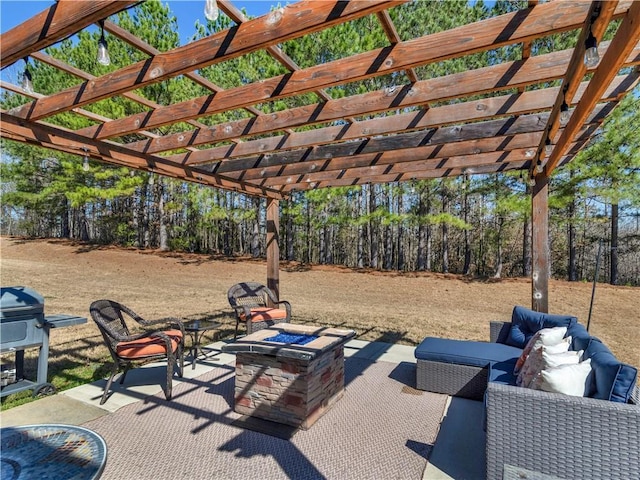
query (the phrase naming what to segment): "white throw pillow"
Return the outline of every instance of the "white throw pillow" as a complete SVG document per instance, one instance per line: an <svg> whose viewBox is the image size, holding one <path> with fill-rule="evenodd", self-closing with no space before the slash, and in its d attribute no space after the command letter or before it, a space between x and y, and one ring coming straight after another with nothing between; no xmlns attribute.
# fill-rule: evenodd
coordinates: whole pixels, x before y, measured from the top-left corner
<svg viewBox="0 0 640 480"><path fill-rule="evenodd" d="M552 353L555 346L549 347L543 346L540 350L539 355L537 352L531 354L541 358L538 362L533 364L531 368L536 369L533 373L530 382L526 387L529 388L539 390L542 380L541 373L546 370L557 367L561 365L572 364L578 364L584 351L569 351L557 353Z"/></svg>
<svg viewBox="0 0 640 480"><path fill-rule="evenodd" d="M584 396L587 390L587 384L588 378L592 371L590 362L590 358L578 364L573 364L561 365L541 372L541 380L540 389L548 392L552 392L575 396Z"/></svg>
<svg viewBox="0 0 640 480"><path fill-rule="evenodd" d="M514 374L518 374L522 369L531 351L542 346L553 346L565 341L564 337L567 331L567 327L553 327L540 330L534 334L525 347L515 366ZM571 341L571 337L568 337L568 342L567 349Z"/></svg>

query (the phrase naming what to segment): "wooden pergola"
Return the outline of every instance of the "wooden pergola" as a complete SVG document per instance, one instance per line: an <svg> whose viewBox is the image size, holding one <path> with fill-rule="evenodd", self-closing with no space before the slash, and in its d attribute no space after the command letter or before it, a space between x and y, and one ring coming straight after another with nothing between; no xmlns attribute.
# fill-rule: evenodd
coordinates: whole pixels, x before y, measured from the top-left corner
<svg viewBox="0 0 640 480"><path fill-rule="evenodd" d="M188 181L267 198L267 283L272 290L279 291L279 201L298 191L319 188L393 182L523 170L532 184L532 308L548 312L549 247L548 242L548 179L554 170L572 159L587 144L611 109L638 83L640 56L640 2L531 1L522 10L417 38L400 38L393 21L393 10L405 0L300 1L250 21L230 0L218 0L219 7L236 26L167 52L160 52L107 18L135 4L136 0L57 1L53 6L0 36L2 69L27 56L78 77L78 85L50 95L24 92L21 87L2 81L1 87L32 99L18 108L1 112L0 132L2 137ZM284 42L366 16L372 16L389 38L387 46L302 69L279 46ZM48 55L42 50L102 20L106 31L147 54L148 58L97 78ZM224 62L262 49L288 69L287 74L224 90L198 73L200 68ZM416 67L512 45L522 45L522 59L437 78L422 78ZM160 105L132 91L181 74L209 90L208 95L169 105ZM106 118L82 108L111 96L123 96L145 107L145 112L120 118ZM399 82L382 90L334 99L326 89L393 73ZM532 56L532 41L572 29L580 32L573 49ZM314 92L318 102L267 114L258 109L261 103ZM48 118L69 110L95 121L91 127L74 130L51 124ZM199 121L201 117L240 109L250 112L247 118L210 127ZM585 42L591 34L597 39L600 59L595 67L584 66ZM187 130L163 135L158 128L177 123L189 125ZM608 25L620 21L612 41L601 41ZM569 106L570 120L562 123L560 113ZM123 137L136 133L145 139L127 142Z"/></svg>

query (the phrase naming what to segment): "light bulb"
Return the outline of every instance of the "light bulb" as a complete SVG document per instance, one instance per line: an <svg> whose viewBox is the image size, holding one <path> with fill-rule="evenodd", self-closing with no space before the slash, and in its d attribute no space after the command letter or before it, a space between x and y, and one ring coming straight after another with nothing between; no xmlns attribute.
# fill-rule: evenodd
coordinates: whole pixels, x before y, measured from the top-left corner
<svg viewBox="0 0 640 480"><path fill-rule="evenodd" d="M552 154L554 146L553 145L549 139L546 140L545 149L545 154L548 156Z"/></svg>
<svg viewBox="0 0 640 480"><path fill-rule="evenodd" d="M599 56L597 46L597 40L590 31L589 37L585 40L585 50L584 63L588 68L592 68L596 66L599 62Z"/></svg>
<svg viewBox="0 0 640 480"><path fill-rule="evenodd" d="M216 0L206 0L204 12L205 17L210 21L216 21L219 15L219 12Z"/></svg>
<svg viewBox="0 0 640 480"><path fill-rule="evenodd" d="M110 59L109 55L106 41L103 34L98 43L98 47L97 60L99 64L106 66L110 65Z"/></svg>
<svg viewBox="0 0 640 480"><path fill-rule="evenodd" d="M83 171L88 172L90 169L89 160L87 155L85 153L85 155L83 158L83 165L82 167Z"/></svg>
<svg viewBox="0 0 640 480"><path fill-rule="evenodd" d="M25 69L23 73L21 84L22 89L26 92L31 94L34 93L31 74L28 68L28 66L25 66Z"/></svg>
<svg viewBox="0 0 640 480"><path fill-rule="evenodd" d="M571 115L569 111L569 108L566 102L563 102L561 106L560 117L560 121L561 125L565 125L569 122Z"/></svg>

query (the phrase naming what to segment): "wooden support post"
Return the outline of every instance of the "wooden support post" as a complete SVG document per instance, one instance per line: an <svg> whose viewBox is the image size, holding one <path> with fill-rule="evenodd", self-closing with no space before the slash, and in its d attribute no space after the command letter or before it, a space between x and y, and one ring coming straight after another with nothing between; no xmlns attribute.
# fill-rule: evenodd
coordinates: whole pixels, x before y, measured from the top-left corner
<svg viewBox="0 0 640 480"><path fill-rule="evenodd" d="M540 312L548 313L548 288L550 272L549 234L548 215L548 190L549 178L542 174L538 174L535 178L535 184L532 190L532 310Z"/></svg>
<svg viewBox="0 0 640 480"><path fill-rule="evenodd" d="M266 238L267 244L266 250L267 264L267 287L272 290L278 299L280 298L279 293L279 258L280 254L279 243L279 201L268 197L266 210L267 228Z"/></svg>

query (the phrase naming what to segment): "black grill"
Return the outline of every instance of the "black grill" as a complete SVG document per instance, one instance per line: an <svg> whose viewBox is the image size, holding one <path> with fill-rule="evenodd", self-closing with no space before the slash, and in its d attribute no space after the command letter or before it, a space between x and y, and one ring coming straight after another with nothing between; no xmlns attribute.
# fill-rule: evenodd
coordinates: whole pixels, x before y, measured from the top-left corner
<svg viewBox="0 0 640 480"><path fill-rule="evenodd" d="M54 393L56 388L47 382L49 346L49 333L52 328L59 328L86 323L86 318L69 315L44 316L44 299L38 292L27 287L0 287L0 354L15 353L15 368L3 371L0 397L28 389L33 389L34 395ZM37 377L35 382L24 378L24 351L30 348L39 348L37 371Z"/></svg>

